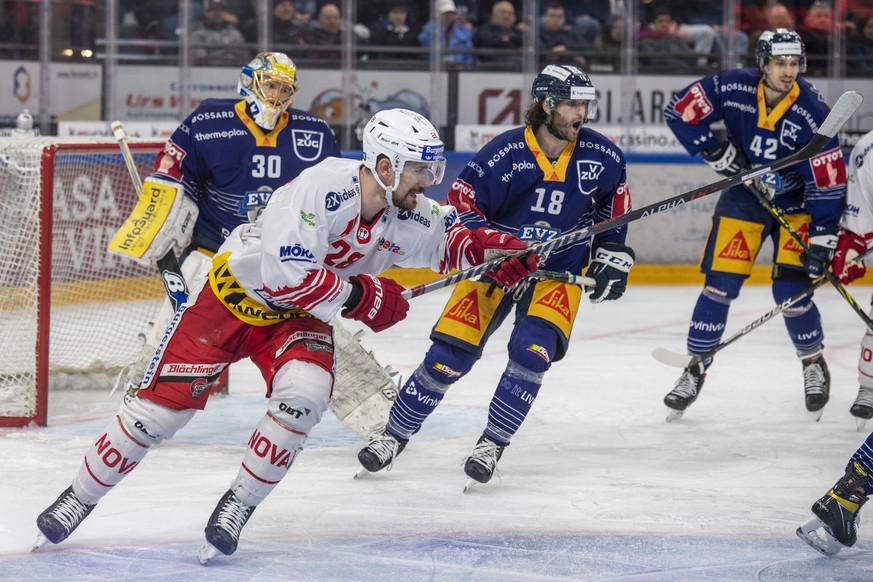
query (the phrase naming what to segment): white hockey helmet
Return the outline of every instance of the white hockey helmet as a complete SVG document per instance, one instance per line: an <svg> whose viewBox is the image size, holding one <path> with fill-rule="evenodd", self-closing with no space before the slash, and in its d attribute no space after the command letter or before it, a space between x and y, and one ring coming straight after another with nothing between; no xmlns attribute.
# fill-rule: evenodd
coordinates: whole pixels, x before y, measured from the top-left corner
<svg viewBox="0 0 873 582"><path fill-rule="evenodd" d="M442 181L445 171L444 143L440 139L437 131L429 121L419 114L409 110L397 108L381 111L374 114L364 128L362 137L363 145L363 163L371 172L385 192L389 205L393 205L392 193L398 186L406 162L416 162L426 164L431 184L438 184ZM394 183L390 186L383 184L376 170L376 164L380 155L386 156L390 161L395 174Z"/></svg>
<svg viewBox="0 0 873 582"><path fill-rule="evenodd" d="M296 65L286 54L275 52L261 52L242 69L238 86L238 93L245 98L256 125L271 131L275 127L282 113L291 105L299 88L296 76Z"/></svg>
<svg viewBox="0 0 873 582"><path fill-rule="evenodd" d="M778 28L773 30L768 30L762 33L756 45L755 55L758 66L762 71L769 62L771 58L779 56L798 56L800 61L799 72L805 74L807 66L805 46L800 35L794 30L783 28Z"/></svg>

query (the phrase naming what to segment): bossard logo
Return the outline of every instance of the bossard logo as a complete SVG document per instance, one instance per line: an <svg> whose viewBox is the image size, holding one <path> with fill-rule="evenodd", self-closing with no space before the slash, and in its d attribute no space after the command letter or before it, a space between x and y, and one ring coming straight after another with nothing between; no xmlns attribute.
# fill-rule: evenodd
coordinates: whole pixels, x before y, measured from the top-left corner
<svg viewBox="0 0 873 582"><path fill-rule="evenodd" d="M447 311L446 317L453 320L480 331L480 313L478 303L478 297L475 289L461 299Z"/></svg>
<svg viewBox="0 0 873 582"><path fill-rule="evenodd" d="M787 120L784 120L782 124L780 138L780 142L783 146L792 150L796 150L796 143L798 139L801 126L798 125Z"/></svg>
<svg viewBox="0 0 873 582"><path fill-rule="evenodd" d="M591 195L596 191L599 178L604 169L603 165L600 161L586 160L579 160L577 163L577 170L579 178L579 188L583 195Z"/></svg>
<svg viewBox="0 0 873 582"><path fill-rule="evenodd" d="M571 310L569 305L567 289L565 285L561 284L552 291L539 300L537 304L551 309L559 313L569 322L570 318Z"/></svg>
<svg viewBox="0 0 873 582"><path fill-rule="evenodd" d="M314 161L319 158L322 149L323 135L321 132L295 129L292 131L293 149L298 158L304 161Z"/></svg>
<svg viewBox="0 0 873 582"><path fill-rule="evenodd" d="M719 258L732 260L747 261L751 261L751 252L746 239L742 231L738 231L718 255Z"/></svg>

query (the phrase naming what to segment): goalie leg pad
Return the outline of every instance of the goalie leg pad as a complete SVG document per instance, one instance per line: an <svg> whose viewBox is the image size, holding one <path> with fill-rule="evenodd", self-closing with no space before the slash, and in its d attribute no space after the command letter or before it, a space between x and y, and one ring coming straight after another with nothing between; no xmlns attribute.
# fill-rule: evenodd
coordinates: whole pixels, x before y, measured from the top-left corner
<svg viewBox="0 0 873 582"><path fill-rule="evenodd" d="M170 438L193 417L195 410L176 411L142 399L135 399L131 404L123 407L119 415L113 418L102 434L86 453L85 458L73 483L73 491L82 502L93 505L133 470L145 456L152 446Z"/></svg>
<svg viewBox="0 0 873 582"><path fill-rule="evenodd" d="M310 431L320 420L327 407L332 381L331 375L318 365L299 361L292 361L281 368L275 376L267 414L260 420L251 437L239 473L230 487L238 501L249 506L256 506L272 491L285 475L302 449Z"/></svg>

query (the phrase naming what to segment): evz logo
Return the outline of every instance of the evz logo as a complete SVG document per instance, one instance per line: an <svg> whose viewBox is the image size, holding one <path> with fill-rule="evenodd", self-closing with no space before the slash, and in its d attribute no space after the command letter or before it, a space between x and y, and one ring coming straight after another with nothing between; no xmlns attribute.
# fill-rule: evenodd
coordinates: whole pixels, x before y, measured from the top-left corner
<svg viewBox="0 0 873 582"><path fill-rule="evenodd" d="M579 160L577 163L577 171L579 178L579 188L583 195L590 195L596 191L599 178L604 168L603 164L599 161L587 160Z"/></svg>
<svg viewBox="0 0 873 582"><path fill-rule="evenodd" d="M314 161L320 157L324 135L320 132L295 129L292 132L293 149L298 158L304 161Z"/></svg>
<svg viewBox="0 0 873 582"><path fill-rule="evenodd" d="M798 139L798 133L801 129L800 126L789 121L783 121L780 138L780 143L784 146L792 150L796 149L796 143Z"/></svg>

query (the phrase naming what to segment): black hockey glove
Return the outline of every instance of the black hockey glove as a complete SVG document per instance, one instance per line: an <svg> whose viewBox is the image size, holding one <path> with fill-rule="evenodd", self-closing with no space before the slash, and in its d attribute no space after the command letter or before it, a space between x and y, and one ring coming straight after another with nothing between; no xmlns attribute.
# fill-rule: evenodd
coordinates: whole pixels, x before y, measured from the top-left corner
<svg viewBox="0 0 873 582"><path fill-rule="evenodd" d="M836 228L829 228L819 227L815 229L810 228L810 233L808 251L801 253L800 258L810 278L817 278L822 276L827 270L833 260L838 238Z"/></svg>
<svg viewBox="0 0 873 582"><path fill-rule="evenodd" d="M595 250L592 262L587 271L587 276L595 279L595 288L589 298L592 303L599 303L605 300L609 301L618 299L624 294L627 284L628 273L633 265L635 258L634 251L628 246L617 243L603 243Z"/></svg>
<svg viewBox="0 0 873 582"><path fill-rule="evenodd" d="M749 162L744 153L736 148L733 143L728 140L715 149L700 151L702 157L711 168L719 174L725 177L731 177L750 167Z"/></svg>

